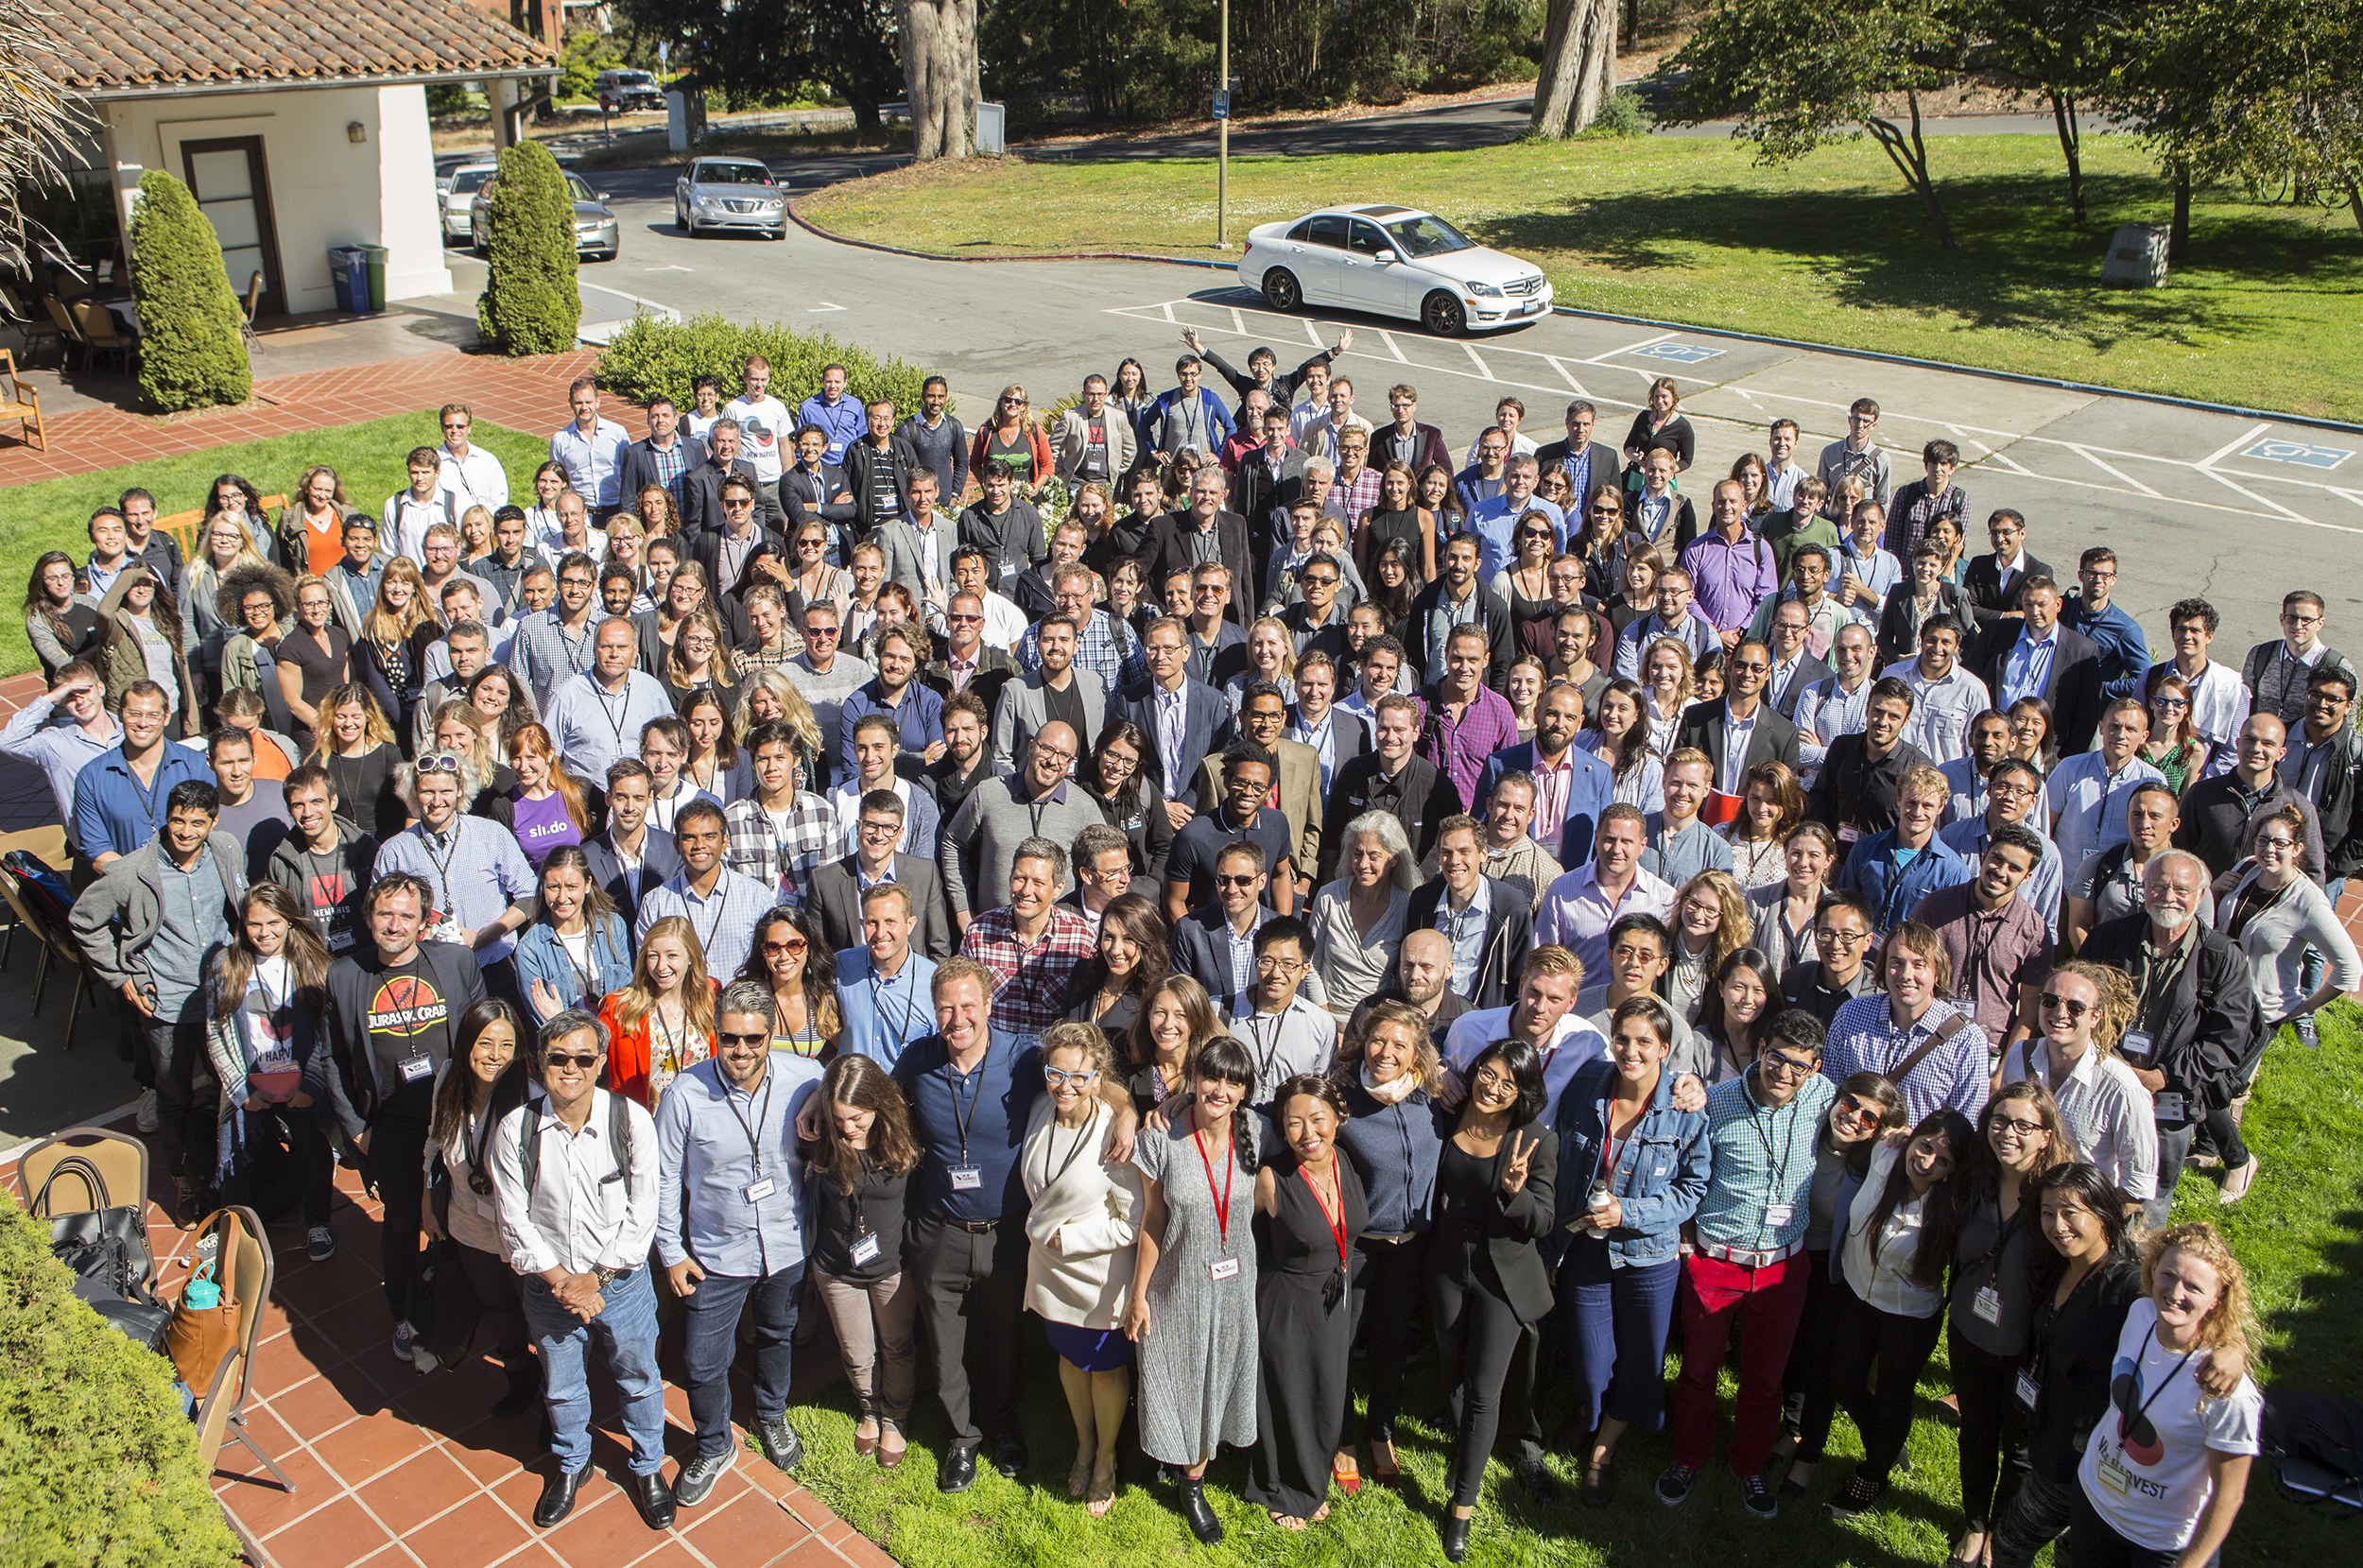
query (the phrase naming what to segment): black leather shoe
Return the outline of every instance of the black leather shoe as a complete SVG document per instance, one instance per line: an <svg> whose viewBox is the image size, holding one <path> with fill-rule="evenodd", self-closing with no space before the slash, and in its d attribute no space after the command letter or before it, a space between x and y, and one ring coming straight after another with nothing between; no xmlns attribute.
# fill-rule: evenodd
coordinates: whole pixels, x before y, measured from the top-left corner
<svg viewBox="0 0 2363 1568"><path fill-rule="evenodd" d="M591 1468L587 1463L580 1471L557 1473L546 1482L533 1513L533 1523L543 1530L554 1527L570 1516L579 1492L589 1478Z"/></svg>
<svg viewBox="0 0 2363 1568"><path fill-rule="evenodd" d="M1440 1538L1443 1554L1449 1562L1461 1563L1466 1558L1474 1517L1457 1516L1448 1510L1440 1525Z"/></svg>
<svg viewBox="0 0 2363 1568"><path fill-rule="evenodd" d="M1206 1544L1218 1543L1223 1538L1223 1526L1204 1497L1202 1479L1184 1476L1181 1482L1181 1499L1185 1519L1198 1541Z"/></svg>
<svg viewBox="0 0 2363 1568"><path fill-rule="evenodd" d="M1530 1459L1521 1464L1518 1469L1519 1479L1531 1495L1544 1504L1555 1503L1557 1496L1555 1479L1546 1464L1538 1459Z"/></svg>
<svg viewBox="0 0 2363 1568"><path fill-rule="evenodd" d="M1029 1456L1028 1449L1021 1437L1006 1437L993 1439L993 1468L1004 1478L1016 1480L1027 1466Z"/></svg>
<svg viewBox="0 0 2363 1568"><path fill-rule="evenodd" d="M629 1480L629 1490L643 1520L654 1530L668 1530L674 1523L676 1507L672 1490L661 1473L647 1475L632 1474Z"/></svg>
<svg viewBox="0 0 2363 1568"><path fill-rule="evenodd" d="M950 1493L965 1492L976 1480L975 1452L973 1448L955 1446L946 1450L939 1465L938 1487L940 1491Z"/></svg>

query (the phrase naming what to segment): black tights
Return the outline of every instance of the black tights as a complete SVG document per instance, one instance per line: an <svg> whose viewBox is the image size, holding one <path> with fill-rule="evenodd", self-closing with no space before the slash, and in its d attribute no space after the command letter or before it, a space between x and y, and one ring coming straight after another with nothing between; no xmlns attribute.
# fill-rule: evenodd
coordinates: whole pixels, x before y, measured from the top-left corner
<svg viewBox="0 0 2363 1568"><path fill-rule="evenodd" d="M2016 1358L1993 1355L1968 1341L1956 1327L1947 1334L1951 1376L1959 1409L1958 1462L1966 1524L1984 1529L2008 1512L2027 1467L2021 1434L2025 1407L2016 1396Z"/></svg>
<svg viewBox="0 0 2363 1568"><path fill-rule="evenodd" d="M1429 1274L1429 1302L1438 1342L1440 1372L1460 1440L1453 1502L1457 1507L1475 1505L1501 1421L1502 1387L1526 1329L1490 1277L1491 1269L1463 1270L1454 1259ZM1488 1277L1469 1278L1471 1271Z"/></svg>
<svg viewBox="0 0 2363 1568"><path fill-rule="evenodd" d="M1841 1278L1837 1284L1837 1315L1832 1370L1837 1400L1856 1422L1865 1449L1859 1474L1874 1484L1884 1484L1908 1437L1917 1381L1935 1347L1945 1318L1942 1304L1923 1318L1889 1313L1868 1305ZM1877 1370L1877 1390L1869 1387L1874 1363Z"/></svg>

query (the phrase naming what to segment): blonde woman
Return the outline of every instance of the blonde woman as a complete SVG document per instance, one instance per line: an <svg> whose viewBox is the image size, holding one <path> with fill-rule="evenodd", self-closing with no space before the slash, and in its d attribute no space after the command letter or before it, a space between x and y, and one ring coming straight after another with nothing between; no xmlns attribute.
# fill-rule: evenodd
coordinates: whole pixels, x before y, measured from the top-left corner
<svg viewBox="0 0 2363 1568"><path fill-rule="evenodd" d="M1704 997L1731 955L1748 946L1752 935L1752 920L1744 892L1730 872L1709 870L1695 874L1678 892L1665 921L1674 937L1671 961L1664 979L1666 1000L1686 1023L1697 1024Z"/></svg>
<svg viewBox="0 0 2363 1568"><path fill-rule="evenodd" d="M1691 650L1678 639L1666 637L1654 641L1645 652L1641 666L1641 682L1647 699L1645 713L1651 750L1661 757L1672 755L1682 715L1696 695Z"/></svg>
<svg viewBox="0 0 2363 1568"><path fill-rule="evenodd" d="M440 636L440 629L431 614L420 570L407 557L394 557L381 575L376 600L363 621L362 634L353 649L354 667L399 734L409 732L415 707L424 686L423 665L426 648Z"/></svg>
<svg viewBox="0 0 2363 1568"><path fill-rule="evenodd" d="M1115 1060L1103 1032L1092 1024L1067 1021L1051 1025L1040 1045L1048 1092L1036 1099L1020 1151L1020 1171L1030 1205L1025 1225L1028 1246L1025 1305L1043 1318L1078 1437L1077 1456L1068 1476L1068 1496L1087 1498L1091 1515L1103 1516L1113 1503L1117 1465L1116 1440L1130 1398L1132 1346L1120 1328L1132 1278L1143 1194L1141 1176L1130 1164L1109 1161L1105 1151L1113 1111L1100 1097L1100 1086L1115 1072Z"/></svg>
<svg viewBox="0 0 2363 1568"><path fill-rule="evenodd" d="M700 941L688 918L667 915L654 921L641 942L630 985L607 996L598 1014L609 1042L609 1084L615 1092L653 1111L667 1085L685 1068L713 1055L716 986L708 976Z"/></svg>
<svg viewBox="0 0 2363 1568"><path fill-rule="evenodd" d="M1293 638L1285 622L1268 615L1253 622L1248 632L1245 669L1229 679L1222 689L1233 714L1242 710L1246 686L1256 681L1269 681L1278 685L1284 693L1292 692L1296 660Z"/></svg>
<svg viewBox="0 0 2363 1568"><path fill-rule="evenodd" d="M189 612L182 631L182 651L192 657L198 671L210 681L218 673L222 643L235 629L235 616L223 617L216 603L227 574L237 568L260 568L267 564L256 549L250 533L236 517L219 516L204 528L195 552L181 571L176 602Z"/></svg>
<svg viewBox="0 0 2363 1568"><path fill-rule="evenodd" d="M324 718L311 760L327 768L336 791L336 812L382 843L407 825L408 812L393 784L393 772L402 761L399 744L374 698L361 682L349 681L331 690L318 706Z"/></svg>
<svg viewBox="0 0 2363 1568"><path fill-rule="evenodd" d="M733 719L733 739L742 754L746 751L746 735L755 724L775 720L787 724L795 735L800 788L811 789L820 743L819 728L812 708L784 670L775 668L755 671L747 678L742 698Z"/></svg>

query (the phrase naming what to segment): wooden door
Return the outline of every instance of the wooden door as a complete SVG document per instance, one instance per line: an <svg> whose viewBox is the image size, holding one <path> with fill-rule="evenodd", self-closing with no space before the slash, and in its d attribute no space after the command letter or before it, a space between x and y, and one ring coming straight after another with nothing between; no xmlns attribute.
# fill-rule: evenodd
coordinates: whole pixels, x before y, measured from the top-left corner
<svg viewBox="0 0 2363 1568"><path fill-rule="evenodd" d="M221 243L225 270L233 291L243 304L254 272L261 271L265 283L257 315L285 315L289 310L275 230L263 137L248 136L182 143L185 180L199 207L213 223Z"/></svg>

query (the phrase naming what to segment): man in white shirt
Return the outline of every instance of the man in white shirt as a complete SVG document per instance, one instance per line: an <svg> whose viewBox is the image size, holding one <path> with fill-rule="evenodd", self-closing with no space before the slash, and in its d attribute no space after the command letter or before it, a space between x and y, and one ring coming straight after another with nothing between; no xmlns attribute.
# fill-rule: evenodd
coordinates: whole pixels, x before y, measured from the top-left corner
<svg viewBox="0 0 2363 1568"><path fill-rule="evenodd" d="M405 557L416 565L424 560L423 536L430 526L444 519L443 501L438 488L442 463L435 449L423 446L413 449L407 456L408 488L389 497L382 509L379 537L388 544L395 556Z"/></svg>
<svg viewBox="0 0 2363 1568"><path fill-rule="evenodd" d="M550 438L549 457L565 472L570 488L588 501L599 525L622 505L622 467L631 440L626 427L600 415L598 388L594 378L586 376L574 379L567 391L574 419Z"/></svg>
<svg viewBox="0 0 2363 1568"><path fill-rule="evenodd" d="M1308 363L1304 369L1304 378L1302 384L1305 398L1289 410L1289 439L1300 448L1318 447L1320 439L1318 427L1328 422L1330 415L1328 393L1331 371L1328 363Z"/></svg>
<svg viewBox="0 0 2363 1568"><path fill-rule="evenodd" d="M631 1445L630 1488L635 1506L652 1529L666 1530L674 1520L674 1498L661 1472L664 1456L664 1382L657 1361L657 1303L647 1261L657 1228L658 1145L652 1119L637 1103L597 1087L607 1059L605 1033L591 1013L571 1008L544 1025L536 1051L542 1093L503 1117L493 1136L490 1170L508 1262L523 1280L525 1315L540 1347L557 1466L533 1513L536 1525L551 1529L567 1518L591 1470L591 1404L586 1360L596 1343L621 1395L621 1418Z"/></svg>
<svg viewBox="0 0 2363 1568"><path fill-rule="evenodd" d="M642 728L655 719L670 716L673 712L661 681L636 668L637 630L627 617L599 621L595 633L594 667L557 684L545 719L567 771L578 779L601 780L613 761L637 753Z"/></svg>
<svg viewBox="0 0 2363 1568"><path fill-rule="evenodd" d="M1346 431L1356 428L1368 436L1374 430L1371 422L1354 411L1354 391L1351 380L1343 376L1332 376L1325 391L1327 417L1308 430L1301 444L1309 452L1337 461L1341 460L1340 440Z"/></svg>
<svg viewBox="0 0 2363 1568"><path fill-rule="evenodd" d="M757 354L749 358L743 370L742 394L723 406L723 416L740 422L740 457L752 463L755 470L758 506L764 526L776 531L783 526L785 516L779 493L779 482L786 463L786 452L795 430L792 413L780 400L768 395L772 371L768 360Z"/></svg>
<svg viewBox="0 0 2363 1568"><path fill-rule="evenodd" d="M1793 508L1795 488L1809 474L1793 459L1800 437L1800 427L1795 420L1784 418L1772 422L1768 434L1769 456L1767 468L1768 494L1773 510L1788 510Z"/></svg>
<svg viewBox="0 0 2363 1568"><path fill-rule="evenodd" d="M2251 694L2235 670L2209 659L2209 649L2219 626L2219 614L2208 600L2195 597L2178 601L2168 612L2169 635L2177 650L2169 664L2191 686L2191 724L2211 749L2199 777L2211 777L2229 770L2236 760L2236 737L2251 708Z"/></svg>
<svg viewBox="0 0 2363 1568"><path fill-rule="evenodd" d="M492 452L471 445L473 416L467 404L445 405L439 413L444 442L439 450L440 469L438 481L446 517L455 522L471 507L481 506L492 512L509 504L509 485L503 465Z"/></svg>
<svg viewBox="0 0 2363 1568"><path fill-rule="evenodd" d="M1544 944L1527 956L1521 973L1518 1000L1508 1007L1470 1010L1452 1025L1442 1050L1444 1072L1439 1100L1449 1108L1457 1106L1466 1096L1466 1075L1471 1063L1492 1042L1506 1039L1526 1041L1542 1060L1546 1107L1556 1107L1561 1093L1581 1066L1607 1055L1608 1041L1574 1009L1582 972L1576 956L1563 946Z"/></svg>
<svg viewBox="0 0 2363 1568"><path fill-rule="evenodd" d="M1903 738L1939 765L1964 754L1970 719L1992 704L1986 684L1958 663L1960 634L1958 625L1933 618L1921 629L1918 659L1892 663L1883 675L1903 680L1913 691L1916 704Z"/></svg>
<svg viewBox="0 0 2363 1568"><path fill-rule="evenodd" d="M587 556L595 563L604 560L607 548L605 532L592 526L589 506L582 495L571 490L560 491L550 508L557 522L554 528L545 525L530 535L527 547L552 563L574 552Z"/></svg>

